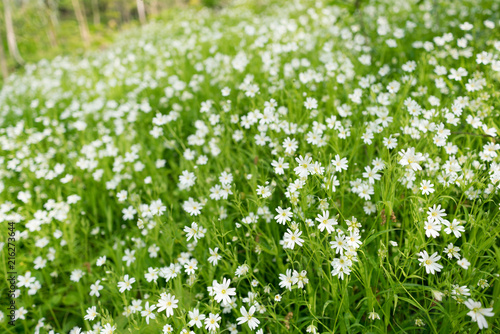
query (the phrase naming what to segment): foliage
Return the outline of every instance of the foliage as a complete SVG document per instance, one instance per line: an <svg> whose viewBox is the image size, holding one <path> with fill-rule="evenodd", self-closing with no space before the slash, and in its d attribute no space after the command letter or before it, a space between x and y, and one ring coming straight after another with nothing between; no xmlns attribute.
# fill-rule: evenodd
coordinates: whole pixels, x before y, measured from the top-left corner
<svg viewBox="0 0 500 334"><path fill-rule="evenodd" d="M2 293L0 327L6 333L50 332L65 333L169 333L209 332L242 333L450 333L500 332L499 236L500 160L498 153L500 56L498 4L492 1L363 1L359 3L303 0L265 4L239 0L226 7L176 9L164 13L159 21L120 33L109 48L78 57L59 57L27 65L23 73L14 74L0 93L1 106L0 209L0 289ZM16 222L17 321L10 327L6 311L8 222Z"/></svg>

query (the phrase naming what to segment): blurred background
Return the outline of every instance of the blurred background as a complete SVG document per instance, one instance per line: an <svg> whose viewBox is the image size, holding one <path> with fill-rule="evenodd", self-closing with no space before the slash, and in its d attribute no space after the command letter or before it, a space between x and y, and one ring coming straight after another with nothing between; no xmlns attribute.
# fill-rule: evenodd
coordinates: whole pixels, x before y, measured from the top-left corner
<svg viewBox="0 0 500 334"><path fill-rule="evenodd" d="M112 40L114 35L119 31L130 27L145 24L149 21L167 18L169 10L190 7L204 7L219 8L225 5L229 0L0 0L1 11L0 18L0 65L3 81L7 78L8 74L20 68L26 63L35 62L44 58L50 59L62 54L79 54L91 49L105 48Z"/></svg>

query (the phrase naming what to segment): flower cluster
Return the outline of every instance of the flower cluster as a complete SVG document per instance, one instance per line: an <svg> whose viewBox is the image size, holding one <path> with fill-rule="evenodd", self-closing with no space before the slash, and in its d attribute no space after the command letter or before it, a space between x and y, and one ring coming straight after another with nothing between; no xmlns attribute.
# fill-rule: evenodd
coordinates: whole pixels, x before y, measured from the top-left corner
<svg viewBox="0 0 500 334"><path fill-rule="evenodd" d="M123 32L110 47L78 59L63 57L28 65L0 90L0 227L14 222L17 257L15 328L17 332L89 334L136 333L235 333L411 332L420 326L426 331L451 333L489 328L500 331L498 237L500 230L500 103L500 37L499 4L492 1L362 1L353 9L326 1L297 0L260 5L239 0L217 10L187 8L138 29ZM7 326L7 314L0 310L0 326ZM8 241L0 238L0 250L7 251Z"/></svg>

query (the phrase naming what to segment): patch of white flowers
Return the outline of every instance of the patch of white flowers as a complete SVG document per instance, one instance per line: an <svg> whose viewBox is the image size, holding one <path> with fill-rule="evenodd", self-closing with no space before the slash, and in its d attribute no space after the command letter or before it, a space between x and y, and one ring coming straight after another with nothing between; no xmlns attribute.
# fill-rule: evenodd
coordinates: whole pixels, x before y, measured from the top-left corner
<svg viewBox="0 0 500 334"><path fill-rule="evenodd" d="M500 63L499 4L481 0L474 5L455 3L400 1L366 2L357 16L329 2L298 0L268 6L257 16L245 1L236 1L215 14L209 10L183 12L168 22L160 21L126 33L110 48L77 60L62 57L25 66L24 74L16 74L0 91L0 227L14 222L18 257L15 317L19 328L60 334L64 317L53 310L70 308L71 333L101 334L134 331L143 333L246 332L265 333L346 331L347 326L377 331L412 329L419 325L430 331L445 323L450 332L473 328L498 328L498 252L500 180L499 103ZM0 323L7 324L7 314L0 310ZM7 241L0 238L0 250L6 251Z"/></svg>

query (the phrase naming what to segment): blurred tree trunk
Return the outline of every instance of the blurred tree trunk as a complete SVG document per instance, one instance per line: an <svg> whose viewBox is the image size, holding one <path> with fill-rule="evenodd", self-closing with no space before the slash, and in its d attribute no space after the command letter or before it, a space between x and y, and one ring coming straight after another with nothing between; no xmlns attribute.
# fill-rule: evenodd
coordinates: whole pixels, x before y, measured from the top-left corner
<svg viewBox="0 0 500 334"><path fill-rule="evenodd" d="M183 0L175 0L175 5L178 7L185 7L185 6L187 3Z"/></svg>
<svg viewBox="0 0 500 334"><path fill-rule="evenodd" d="M93 21L94 25L100 25L100 16L99 5L98 0L91 0L92 9L93 17Z"/></svg>
<svg viewBox="0 0 500 334"><path fill-rule="evenodd" d="M3 0L4 8L4 12L6 28L8 48L9 48L9 52L14 59L18 64L23 65L24 61L19 53L12 19L12 14L10 4L10 0Z"/></svg>
<svg viewBox="0 0 500 334"><path fill-rule="evenodd" d="M74 9L75 15L77 19L80 31L85 47L88 47L90 44L90 34L88 28L86 17L83 11L79 0L72 0L72 4Z"/></svg>
<svg viewBox="0 0 500 334"><path fill-rule="evenodd" d="M138 0L136 1L137 5L137 8L139 16L139 20L141 24L142 25L146 24L146 19L145 8L143 0Z"/></svg>
<svg viewBox="0 0 500 334"><path fill-rule="evenodd" d="M127 0L121 0L119 1L119 5L122 21L122 23L131 21L130 20L130 14L128 10Z"/></svg>
<svg viewBox="0 0 500 334"><path fill-rule="evenodd" d="M40 4L40 11L41 13L45 13L48 18L48 24L47 22L48 29L47 33L51 46L53 47L57 46L58 42L57 41L56 29L55 28L57 24L57 16L54 12L52 7L50 3L47 3L43 2L41 3ZM45 21L45 15L43 15L43 21Z"/></svg>
<svg viewBox="0 0 500 334"><path fill-rule="evenodd" d="M55 0L48 0L47 2L49 10L50 16L51 21L54 27L56 27L59 25L58 16L58 8L57 4Z"/></svg>
<svg viewBox="0 0 500 334"><path fill-rule="evenodd" d="M49 25L48 31L48 35L50 43L52 47L56 47L58 44L56 35L55 28L51 19L49 17L49 21L48 25Z"/></svg>
<svg viewBox="0 0 500 334"><path fill-rule="evenodd" d="M4 81L5 83L8 79L8 74L9 76L6 58L6 56L3 43L3 39L0 33L0 67Z"/></svg>
<svg viewBox="0 0 500 334"><path fill-rule="evenodd" d="M159 8L158 0L152 0L151 3L150 10L149 10L152 16L157 16L159 11L158 6Z"/></svg>

